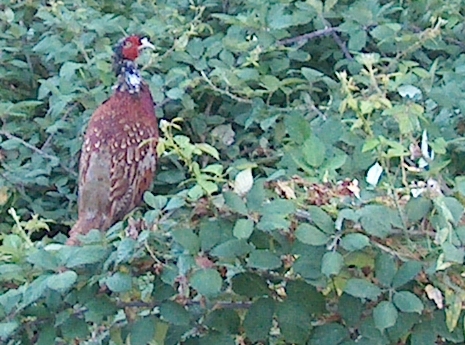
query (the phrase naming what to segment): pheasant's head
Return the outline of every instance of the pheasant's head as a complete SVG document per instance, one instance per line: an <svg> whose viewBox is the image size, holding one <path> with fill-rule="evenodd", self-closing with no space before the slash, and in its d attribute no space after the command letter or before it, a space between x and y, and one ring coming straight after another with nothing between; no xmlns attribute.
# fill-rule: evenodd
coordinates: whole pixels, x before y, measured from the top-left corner
<svg viewBox="0 0 465 345"><path fill-rule="evenodd" d="M114 48L113 67L115 72L118 76L119 80L118 85L115 87L120 90L128 90L131 94L139 91L141 82L141 78L135 62L143 48L149 48L154 49L155 47L149 42L147 38L142 38L136 35L132 35L121 40Z"/></svg>
<svg viewBox="0 0 465 345"><path fill-rule="evenodd" d="M115 54L115 58L122 60L129 60L134 61L138 57L141 50L145 48L149 48L154 49L155 47L150 43L146 37L142 38L136 35L132 35L125 38L120 41L116 46L114 50Z"/></svg>

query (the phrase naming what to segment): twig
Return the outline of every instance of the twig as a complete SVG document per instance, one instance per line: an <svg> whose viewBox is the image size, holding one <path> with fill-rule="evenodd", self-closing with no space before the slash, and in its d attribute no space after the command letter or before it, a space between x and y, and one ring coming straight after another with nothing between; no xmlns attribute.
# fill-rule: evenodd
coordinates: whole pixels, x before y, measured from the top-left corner
<svg viewBox="0 0 465 345"><path fill-rule="evenodd" d="M62 163L61 163L59 158L55 156L48 154L42 150L32 145L20 138L6 131L2 130L0 130L0 135L6 136L7 138L11 140L15 140L19 141L22 145L28 148L42 156L47 159L52 160L58 160L59 164L60 167L69 173L74 176L77 176L77 173L67 167Z"/></svg>
<svg viewBox="0 0 465 345"><path fill-rule="evenodd" d="M309 33L290 38L282 40L279 40L277 43L280 45L285 45L294 43L299 42L305 42L312 39L323 36L331 35L334 33L340 32L340 29L335 27L327 27L327 28L319 30Z"/></svg>
<svg viewBox="0 0 465 345"><path fill-rule="evenodd" d="M165 98L162 102L158 103L155 103L154 101L154 106L155 110L163 108L165 105L174 100L170 98Z"/></svg>
<svg viewBox="0 0 465 345"><path fill-rule="evenodd" d="M75 108L77 108L78 104L77 102L68 107L68 108L60 120L63 121L64 121ZM40 149L43 150L50 144L56 132L55 133L51 133L44 143L41 147Z"/></svg>
<svg viewBox="0 0 465 345"><path fill-rule="evenodd" d="M216 86L212 82L205 73L204 71L200 71L201 74L203 78L211 88L215 91L219 93L227 96L239 102L243 103L252 104L252 101L248 99L242 98L233 94L226 90L221 89Z"/></svg>
<svg viewBox="0 0 465 345"><path fill-rule="evenodd" d="M412 259L416 259L415 257L411 256L403 255L397 252L386 246L375 241L371 241L372 244L380 249L385 252L391 255L396 257L402 261L405 262L411 261Z"/></svg>
<svg viewBox="0 0 465 345"><path fill-rule="evenodd" d="M333 31L332 36L334 40L339 46L343 52L345 57L349 60L353 60L353 58L346 46L345 43L344 43L336 32L334 32Z"/></svg>
<svg viewBox="0 0 465 345"><path fill-rule="evenodd" d="M342 41L337 32L333 31L331 34L333 38L333 39L340 48L344 54L345 58L349 60L353 60L353 58L349 51L348 50L345 43ZM325 19L323 15L321 14L320 13L320 17L322 21L326 27L331 27L331 25L329 21Z"/></svg>
<svg viewBox="0 0 465 345"><path fill-rule="evenodd" d="M245 302L219 302L215 303L213 309L249 309L253 302L243 301ZM131 307L152 308L160 305L160 302L151 302L135 301L130 302L117 302L117 306L121 308ZM185 302L187 306L197 306L202 304L202 302L198 301L189 300Z"/></svg>

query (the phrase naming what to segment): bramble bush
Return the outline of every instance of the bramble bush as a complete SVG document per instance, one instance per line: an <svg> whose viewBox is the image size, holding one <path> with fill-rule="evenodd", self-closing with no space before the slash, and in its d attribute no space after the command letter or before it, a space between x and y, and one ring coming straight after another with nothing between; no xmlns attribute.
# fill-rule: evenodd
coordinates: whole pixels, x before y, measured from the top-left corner
<svg viewBox="0 0 465 345"><path fill-rule="evenodd" d="M463 218L465 197L464 156L465 66L464 1L287 0L253 1L185 0L155 1L0 1L0 341L5 344L199 344L306 344L311 345L464 344L464 277L465 229ZM86 124L94 109L110 95L115 78L111 70L112 45L129 32L147 36L158 49L141 56L142 70L154 96L163 137L158 149L161 160L153 189L144 195L144 205L104 233L93 231L83 238L83 247L65 247L66 232L76 219L78 157Z"/></svg>

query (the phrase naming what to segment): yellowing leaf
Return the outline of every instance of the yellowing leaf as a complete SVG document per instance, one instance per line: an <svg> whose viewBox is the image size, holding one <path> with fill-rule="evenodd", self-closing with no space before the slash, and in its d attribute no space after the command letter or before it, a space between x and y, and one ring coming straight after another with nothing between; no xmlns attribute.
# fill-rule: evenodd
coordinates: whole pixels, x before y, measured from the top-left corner
<svg viewBox="0 0 465 345"><path fill-rule="evenodd" d="M195 144L197 145L195 146L203 152L206 153L219 160L219 154L217 150L212 146L208 144L204 143Z"/></svg>
<svg viewBox="0 0 465 345"><path fill-rule="evenodd" d="M234 192L240 196L243 196L248 193L251 189L253 185L253 179L252 170L249 168L238 173L236 176L234 184Z"/></svg>
<svg viewBox="0 0 465 345"><path fill-rule="evenodd" d="M439 289L435 287L430 284L429 284L425 287L425 291L429 299L434 301L438 308L438 309L442 309L444 306L444 299L442 293Z"/></svg>
<svg viewBox="0 0 465 345"><path fill-rule="evenodd" d="M367 173L366 180L366 182L373 186L376 186L378 183L380 178L383 171L383 169L379 163L377 161L375 164L370 167Z"/></svg>

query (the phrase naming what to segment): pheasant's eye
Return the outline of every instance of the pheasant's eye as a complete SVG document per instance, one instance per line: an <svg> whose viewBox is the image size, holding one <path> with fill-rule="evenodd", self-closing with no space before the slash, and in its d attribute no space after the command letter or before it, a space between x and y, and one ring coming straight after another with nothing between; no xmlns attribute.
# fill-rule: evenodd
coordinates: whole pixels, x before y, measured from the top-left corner
<svg viewBox="0 0 465 345"><path fill-rule="evenodd" d="M124 46L125 49L127 49L131 48L133 44L132 43L131 41L125 41Z"/></svg>

